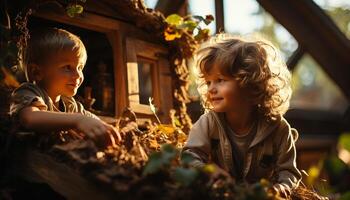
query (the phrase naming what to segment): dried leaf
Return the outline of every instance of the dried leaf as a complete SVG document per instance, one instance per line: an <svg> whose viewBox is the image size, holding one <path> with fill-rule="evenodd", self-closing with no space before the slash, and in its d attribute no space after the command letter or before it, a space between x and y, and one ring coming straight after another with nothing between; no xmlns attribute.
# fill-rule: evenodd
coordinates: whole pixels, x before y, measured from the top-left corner
<svg viewBox="0 0 350 200"><path fill-rule="evenodd" d="M3 73L4 77L3 81L6 86L15 88L19 87L20 84L19 83L16 79L5 67L1 67L1 69Z"/></svg>
<svg viewBox="0 0 350 200"><path fill-rule="evenodd" d="M175 130L175 128L171 125L161 124L157 126L158 129L169 136L174 134Z"/></svg>
<svg viewBox="0 0 350 200"><path fill-rule="evenodd" d="M165 32L164 30L164 39L167 41L172 41L176 39L181 38L182 34L179 32L170 28L167 28Z"/></svg>

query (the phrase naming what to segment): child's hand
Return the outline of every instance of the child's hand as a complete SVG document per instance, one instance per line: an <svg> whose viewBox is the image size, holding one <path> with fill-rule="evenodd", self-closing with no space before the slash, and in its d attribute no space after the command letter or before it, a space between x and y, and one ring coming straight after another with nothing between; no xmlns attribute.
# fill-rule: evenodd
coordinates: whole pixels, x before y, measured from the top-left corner
<svg viewBox="0 0 350 200"><path fill-rule="evenodd" d="M79 116L78 116L75 122L75 128L79 131L83 133L88 137L94 140L97 144L102 146L108 143L109 140L113 145L114 141L111 137L115 138L117 141L121 141L121 137L114 127L100 120L89 117L87 116L81 115Z"/></svg>
<svg viewBox="0 0 350 200"><path fill-rule="evenodd" d="M227 181L231 182L231 181L233 182L234 180L230 174L226 171L217 165L215 164L212 165L216 168L215 169L214 172L211 174L210 179L210 184L219 184L220 180L220 178L226 179Z"/></svg>

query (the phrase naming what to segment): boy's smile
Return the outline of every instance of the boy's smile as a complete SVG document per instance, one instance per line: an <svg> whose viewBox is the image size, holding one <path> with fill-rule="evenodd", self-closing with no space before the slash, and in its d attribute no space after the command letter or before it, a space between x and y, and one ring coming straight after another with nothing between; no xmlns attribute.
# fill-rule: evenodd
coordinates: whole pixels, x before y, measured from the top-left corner
<svg viewBox="0 0 350 200"><path fill-rule="evenodd" d="M242 89L238 87L238 83L233 76L223 75L220 71L219 67L213 66L210 72L204 76L206 83L208 88L207 97L214 111L219 112L231 112L238 113L242 112L246 109L251 107L251 105L245 96Z"/></svg>
<svg viewBox="0 0 350 200"><path fill-rule="evenodd" d="M76 51L66 50L62 50L53 55L50 57L49 62L39 67L42 71L42 78L40 82L46 90L49 95L54 102L58 101L61 95L70 97L75 95L84 78L82 71L85 63L81 58Z"/></svg>
<svg viewBox="0 0 350 200"><path fill-rule="evenodd" d="M211 100L212 104L220 104L218 103L222 102L223 98L221 97L210 97L210 102Z"/></svg>

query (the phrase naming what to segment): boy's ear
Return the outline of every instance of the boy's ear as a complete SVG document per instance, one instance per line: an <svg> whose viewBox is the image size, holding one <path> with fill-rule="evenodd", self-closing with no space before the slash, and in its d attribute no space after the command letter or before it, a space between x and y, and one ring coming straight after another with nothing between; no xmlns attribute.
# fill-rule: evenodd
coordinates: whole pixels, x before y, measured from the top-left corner
<svg viewBox="0 0 350 200"><path fill-rule="evenodd" d="M30 80L41 81L43 78L43 74L41 68L40 69L39 65L35 64L29 64L28 68L30 69L29 75Z"/></svg>

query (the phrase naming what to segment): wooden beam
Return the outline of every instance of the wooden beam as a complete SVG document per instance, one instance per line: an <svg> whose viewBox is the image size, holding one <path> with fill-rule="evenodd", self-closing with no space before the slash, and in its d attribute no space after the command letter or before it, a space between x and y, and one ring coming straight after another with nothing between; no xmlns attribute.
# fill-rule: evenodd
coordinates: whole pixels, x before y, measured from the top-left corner
<svg viewBox="0 0 350 200"><path fill-rule="evenodd" d="M287 62L288 69L292 71L293 71L296 66L297 65L299 61L305 53L305 50L301 47L299 46L293 53L290 57Z"/></svg>
<svg viewBox="0 0 350 200"><path fill-rule="evenodd" d="M155 10L162 12L165 15L163 16L167 16L174 13L178 13L179 10L183 5L186 1L187 0L159 0L156 5Z"/></svg>
<svg viewBox="0 0 350 200"><path fill-rule="evenodd" d="M215 0L215 15L216 29L216 33L219 33L224 31L225 30L224 21L224 11L223 0Z"/></svg>
<svg viewBox="0 0 350 200"><path fill-rule="evenodd" d="M350 58L349 54L350 50L350 42L326 13L312 1L298 0L286 0L282 1L276 0L257 0L268 12L292 34L298 42L322 67L331 78L336 82L348 99L350 99L350 78L348 78L350 73Z"/></svg>
<svg viewBox="0 0 350 200"><path fill-rule="evenodd" d="M43 7L43 8L37 10L34 14L34 16L53 21L65 24L67 24L99 32L106 33L110 31L117 30L119 30L121 25L126 23L122 22L106 17L87 12L85 12L81 15L73 17L73 18L66 15L64 10L63 9L59 9L51 8L53 9Z"/></svg>

